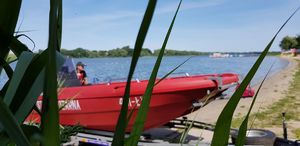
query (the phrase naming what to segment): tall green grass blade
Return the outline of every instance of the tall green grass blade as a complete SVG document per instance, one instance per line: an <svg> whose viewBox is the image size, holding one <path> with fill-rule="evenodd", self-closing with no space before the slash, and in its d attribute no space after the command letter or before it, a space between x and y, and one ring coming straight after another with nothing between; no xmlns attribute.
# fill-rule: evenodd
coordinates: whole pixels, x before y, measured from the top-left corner
<svg viewBox="0 0 300 146"><path fill-rule="evenodd" d="M4 137L3 134L1 134L0 139L0 145L3 146L7 146L9 142L10 144L11 140L8 138L10 137Z"/></svg>
<svg viewBox="0 0 300 146"><path fill-rule="evenodd" d="M16 38L14 36L11 41L9 46L12 52L18 57L20 56L23 51L26 51L31 52L26 45L25 45Z"/></svg>
<svg viewBox="0 0 300 146"><path fill-rule="evenodd" d="M9 52L9 49L3 48L1 50L1 46L0 49L0 58L3 58L1 59L6 60L7 56ZM0 75L1 75L3 67L4 66L0 65ZM1 45L1 41L0 43Z"/></svg>
<svg viewBox="0 0 300 146"><path fill-rule="evenodd" d="M177 66L172 70L165 75L156 82L154 86L156 86L158 84L170 75L180 67L192 58L194 56L192 56L188 58L183 62Z"/></svg>
<svg viewBox="0 0 300 146"><path fill-rule="evenodd" d="M44 68L46 63L46 57L48 53L48 51L44 51L42 54L38 55L35 56L30 64L27 68L21 80L19 85L16 87L14 88L17 88L16 92L14 93L14 97L13 97L12 102L14 104L10 104L10 108L13 113L15 113L24 99L26 97L23 95L27 95L30 90L31 87L36 78L41 72ZM39 95L41 92L40 90L40 92Z"/></svg>
<svg viewBox="0 0 300 146"><path fill-rule="evenodd" d="M60 51L61 46L62 34L62 19L63 11L62 4L62 0L58 0L58 10L57 25L57 34L58 40L57 38L58 44L57 51Z"/></svg>
<svg viewBox="0 0 300 146"><path fill-rule="evenodd" d="M26 116L31 110L35 102L42 91L44 80L44 73L46 61L47 61L48 52L47 50L40 54L35 56L30 63L30 66L26 65L31 59L27 57L32 55L31 53L25 52L22 58L18 63L16 69L14 82L12 80L11 84L6 83L1 92L2 95L5 95L4 99L9 106L11 110L15 115L18 121L22 123ZM57 62L57 68L60 68L64 61L64 57L60 53L56 52ZM6 94L7 90L6 90L10 84L10 94ZM22 71L26 67L26 72ZM21 79L21 81L18 80Z"/></svg>
<svg viewBox="0 0 300 146"><path fill-rule="evenodd" d="M56 60L56 50L58 50L58 42L60 42L57 32L58 21L58 12L59 6L61 1L57 0L50 0L49 26L49 37L48 46L47 50L49 51L48 54L45 75L44 94L42 104L42 108L41 127L43 138L44 138L43 145L48 146L55 146L60 144L59 135L59 115L58 111L57 86L57 72L56 65L57 67Z"/></svg>
<svg viewBox="0 0 300 146"><path fill-rule="evenodd" d="M18 145L26 146L30 146L30 144L24 133L15 119L13 115L10 111L7 105L1 100L0 101L0 122L7 133L12 140ZM1 96L0 99L2 98Z"/></svg>
<svg viewBox="0 0 300 146"><path fill-rule="evenodd" d="M34 39L32 39L28 36L25 34L19 34L21 35L17 35L13 38L19 39L17 38L23 37L27 38L30 42L31 40L31 42L33 45L32 52L36 46L35 42L32 40ZM23 49L25 48L20 48Z"/></svg>
<svg viewBox="0 0 300 146"><path fill-rule="evenodd" d="M44 85L45 71L45 69L43 69L39 75L36 78L31 87L29 91L25 97L23 101L20 105L18 109L15 113L15 116L20 123L23 122L30 112L35 105L37 98L40 94L43 89L43 86L40 85ZM56 70L58 70L64 64L65 60L63 56L60 53L56 52L56 65L57 63Z"/></svg>
<svg viewBox="0 0 300 146"><path fill-rule="evenodd" d="M9 65L4 59L0 58L0 67L1 65L4 69L9 79L11 79L13 74L13 70L12 69Z"/></svg>
<svg viewBox="0 0 300 146"><path fill-rule="evenodd" d="M12 35L13 37L14 32L18 19L20 9L21 5L21 0L1 0L0 3L0 58L4 59L5 60L9 52L9 50L8 46L10 42ZM0 75L2 71L2 66L0 64Z"/></svg>
<svg viewBox="0 0 300 146"><path fill-rule="evenodd" d="M278 34L299 9L300 7L296 9L296 10L285 22L280 28L265 48L264 50L254 64L239 87L233 95L225 106L223 110L218 118L215 129L212 141L212 146L221 146L228 145L228 141L230 130L231 123L233 115L233 114L240 99L247 86L250 82L267 54L274 41Z"/></svg>
<svg viewBox="0 0 300 146"><path fill-rule="evenodd" d="M4 97L8 87L10 80L8 80L4 85L0 91L0 96Z"/></svg>
<svg viewBox="0 0 300 146"><path fill-rule="evenodd" d="M179 142L182 146L183 145L185 140L186 140L186 136L187 137L190 130L191 129L195 119L194 117L194 121L193 119L192 123L188 124L188 122L186 122L185 126L184 124L184 129L179 140ZM194 107L191 112L191 114L194 110Z"/></svg>
<svg viewBox="0 0 300 146"><path fill-rule="evenodd" d="M9 48L8 47L13 37L12 38L17 22L21 5L21 0L4 0L0 2L0 56L1 60L5 59L7 56L9 52ZM8 70L6 67L6 71L8 75L8 77L11 77L12 73L12 70ZM2 65L0 65L0 75L2 71ZM1 94L4 95L3 90L1 90ZM14 60L9 60L12 61Z"/></svg>
<svg viewBox="0 0 300 146"><path fill-rule="evenodd" d="M18 85L19 86L12 86L13 90L14 88L18 89L13 93L13 97L7 95L6 97L12 98L11 104L9 106L12 112L16 114L16 112L20 109L21 105L28 101L30 97L30 101L35 100L36 102L37 97L41 94L43 86L41 86L44 81L44 78L40 79L36 79L43 74L45 69L45 65L47 60L48 51L47 50L42 53L42 54L38 55L35 55L35 56L30 64L26 69L26 70L22 76L22 78ZM60 66L56 66L59 67L63 64L64 60L63 56L61 54L57 53L57 61L59 65ZM5 96L7 86L9 85L8 82L7 82L1 91ZM35 88L31 87L35 84L39 84L37 88ZM21 62L17 62L19 63L23 63L22 60ZM17 119L20 120L22 123L22 119ZM17 85L15 83L11 85ZM24 114L26 113L24 110Z"/></svg>
<svg viewBox="0 0 300 146"><path fill-rule="evenodd" d="M117 129L114 135L113 139L112 146L119 146L124 145L124 139L127 122L127 118L128 106L130 94L130 86L132 77L137 63L146 37L153 15L157 1L158 0L149 0L148 5L141 24L136 40L134 48L134 50L132 58L129 72L128 76L125 90L123 99L123 103L121 109L117 124L115 129Z"/></svg>
<svg viewBox="0 0 300 146"><path fill-rule="evenodd" d="M142 103L139 109L131 134L126 145L133 146L137 145L141 134L144 128L144 124L146 120L147 115L149 108L150 103L153 89L157 75L164 53L167 43L173 27L174 23L176 19L177 14L181 5L182 0L180 0L176 11L172 21L165 38L161 49L156 61L155 65L152 71L145 93L143 97Z"/></svg>
<svg viewBox="0 0 300 146"><path fill-rule="evenodd" d="M46 51L39 55L35 55L39 57L33 58L34 54L27 52L22 53L19 60L14 73L13 78L10 83L4 98L3 100L10 108L16 119L19 124L23 123L23 122L34 106L37 100L37 98L41 93L43 89L44 79L45 68L44 68L46 61L44 58L48 55ZM64 62L64 58L61 54L57 52L57 64L58 64L57 68L60 68ZM0 131L2 131L2 127L0 125Z"/></svg>
<svg viewBox="0 0 300 146"><path fill-rule="evenodd" d="M22 0L3 0L1 1L0 2L0 27L2 31L6 32L6 35L12 36L14 33L18 19L19 15L19 13L21 5Z"/></svg>
<svg viewBox="0 0 300 146"><path fill-rule="evenodd" d="M42 141L41 135L41 131L40 131L39 127L35 126L37 125L32 125L22 124L21 127L28 139L29 139L32 146L38 146L40 145L40 141Z"/></svg>
<svg viewBox="0 0 300 146"><path fill-rule="evenodd" d="M273 63L266 74L259 86L250 106L250 107L246 116L239 128L238 136L236 142L235 146L243 146L245 143L246 139L246 135L248 123L249 116L254 105L258 94L263 84L270 72L274 64L275 63Z"/></svg>
<svg viewBox="0 0 300 146"><path fill-rule="evenodd" d="M16 86L17 87L18 87L25 72L31 61L34 57L35 56L31 53L23 53L20 57L19 61L16 66L15 73L12 78L9 85L6 93L4 97L4 102L9 106L10 106L15 94L17 90Z"/></svg>

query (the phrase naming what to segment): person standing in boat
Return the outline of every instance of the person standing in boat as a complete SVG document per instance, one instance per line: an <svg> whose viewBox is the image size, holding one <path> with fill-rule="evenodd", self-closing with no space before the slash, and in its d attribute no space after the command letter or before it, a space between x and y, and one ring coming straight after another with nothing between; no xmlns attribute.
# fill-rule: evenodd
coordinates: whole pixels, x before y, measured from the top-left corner
<svg viewBox="0 0 300 146"><path fill-rule="evenodd" d="M82 86L83 85L87 85L88 84L87 75L84 69L85 64L81 63L83 62L78 62L76 65L76 69L77 77L79 80Z"/></svg>

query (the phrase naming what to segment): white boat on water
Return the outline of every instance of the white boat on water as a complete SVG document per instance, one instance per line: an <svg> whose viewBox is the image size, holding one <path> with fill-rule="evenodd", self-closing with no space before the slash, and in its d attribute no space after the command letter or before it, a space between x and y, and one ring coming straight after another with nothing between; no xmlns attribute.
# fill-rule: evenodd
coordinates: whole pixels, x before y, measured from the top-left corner
<svg viewBox="0 0 300 146"><path fill-rule="evenodd" d="M214 53L208 56L211 58L228 58L233 56L227 53Z"/></svg>

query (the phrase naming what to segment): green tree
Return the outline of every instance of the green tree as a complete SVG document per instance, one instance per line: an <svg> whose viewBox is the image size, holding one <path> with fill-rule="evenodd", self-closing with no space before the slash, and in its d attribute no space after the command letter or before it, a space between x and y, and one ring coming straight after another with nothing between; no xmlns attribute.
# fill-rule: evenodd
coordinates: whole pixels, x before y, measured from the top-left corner
<svg viewBox="0 0 300 146"><path fill-rule="evenodd" d="M90 58L94 58L98 57L98 51L94 50L90 51L88 51L88 55L89 53L88 57Z"/></svg>
<svg viewBox="0 0 300 146"><path fill-rule="evenodd" d="M108 55L107 52L108 51L104 51L100 50L99 52L98 50L98 57L104 57Z"/></svg>
<svg viewBox="0 0 300 146"><path fill-rule="evenodd" d="M140 55L143 56L151 56L152 55L152 51L151 50L147 48L143 48Z"/></svg>
<svg viewBox="0 0 300 146"><path fill-rule="evenodd" d="M125 46L120 49L122 49L126 51L127 51L127 56L132 56L134 49L132 48L129 47L131 46Z"/></svg>
<svg viewBox="0 0 300 146"><path fill-rule="evenodd" d="M296 47L298 43L295 37L285 36L287 37L284 37L280 43L280 48L281 46L282 50L288 50L292 48L295 48Z"/></svg>
<svg viewBox="0 0 300 146"><path fill-rule="evenodd" d="M296 39L297 43L296 49L297 48L298 49L300 49L300 35L297 35Z"/></svg>
<svg viewBox="0 0 300 146"><path fill-rule="evenodd" d="M124 57L128 56L128 52L124 49L116 48L118 49L109 50L108 52L108 56L113 57Z"/></svg>

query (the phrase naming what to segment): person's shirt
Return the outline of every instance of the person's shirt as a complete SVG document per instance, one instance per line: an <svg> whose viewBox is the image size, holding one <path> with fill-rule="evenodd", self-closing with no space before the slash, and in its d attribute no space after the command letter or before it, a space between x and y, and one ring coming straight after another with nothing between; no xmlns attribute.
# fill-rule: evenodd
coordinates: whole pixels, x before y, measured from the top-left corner
<svg viewBox="0 0 300 146"><path fill-rule="evenodd" d="M81 84L82 85L86 85L87 83L87 75L85 71L83 70L82 70L78 72L77 75L78 78Z"/></svg>

